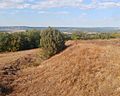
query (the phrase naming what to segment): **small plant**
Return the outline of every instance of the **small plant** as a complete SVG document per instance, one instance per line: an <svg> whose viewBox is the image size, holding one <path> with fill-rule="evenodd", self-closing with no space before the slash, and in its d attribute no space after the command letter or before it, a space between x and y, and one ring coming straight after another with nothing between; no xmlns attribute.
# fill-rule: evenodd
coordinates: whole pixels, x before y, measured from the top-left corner
<svg viewBox="0 0 120 96"><path fill-rule="evenodd" d="M59 52L63 50L65 47L65 42L63 34L59 31L50 27L47 29L42 31L41 34L40 44L43 50L43 52L42 56L46 58L48 58L53 55L54 55Z"/></svg>

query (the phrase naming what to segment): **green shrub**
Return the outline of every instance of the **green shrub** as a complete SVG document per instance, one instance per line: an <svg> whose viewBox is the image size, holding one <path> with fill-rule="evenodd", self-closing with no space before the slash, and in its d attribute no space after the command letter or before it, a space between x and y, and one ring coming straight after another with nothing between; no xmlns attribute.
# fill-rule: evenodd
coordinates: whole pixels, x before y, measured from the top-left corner
<svg viewBox="0 0 120 96"><path fill-rule="evenodd" d="M71 36L71 39L74 40L79 40L80 38L79 34L75 32L73 32Z"/></svg>
<svg viewBox="0 0 120 96"><path fill-rule="evenodd" d="M63 35L61 32L55 29L49 27L48 29L42 31L41 34L40 44L43 49L44 55L42 55L46 58L48 58L53 55L59 52L65 48L64 36Z"/></svg>

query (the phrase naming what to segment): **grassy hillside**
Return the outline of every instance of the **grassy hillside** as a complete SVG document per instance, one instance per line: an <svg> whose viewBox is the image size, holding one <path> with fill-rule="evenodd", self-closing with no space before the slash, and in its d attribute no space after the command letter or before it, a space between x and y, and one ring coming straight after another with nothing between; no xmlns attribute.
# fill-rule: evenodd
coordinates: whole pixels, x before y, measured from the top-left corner
<svg viewBox="0 0 120 96"><path fill-rule="evenodd" d="M12 93L8 96L119 96L120 92L120 39L115 39L117 40L107 40L77 41L68 41L66 44L71 46L64 51L54 56L48 60L45 61L37 67L27 68L26 68L20 72L19 73L15 78L15 80L12 84L14 87Z"/></svg>

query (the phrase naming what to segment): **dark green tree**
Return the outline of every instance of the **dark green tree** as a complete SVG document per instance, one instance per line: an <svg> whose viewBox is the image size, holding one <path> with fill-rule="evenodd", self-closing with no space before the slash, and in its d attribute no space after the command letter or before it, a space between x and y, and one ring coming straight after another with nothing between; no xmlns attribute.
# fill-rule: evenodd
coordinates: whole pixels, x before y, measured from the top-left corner
<svg viewBox="0 0 120 96"><path fill-rule="evenodd" d="M7 33L1 33L0 36L0 50L1 52L8 51L10 50L10 46L11 38L11 34Z"/></svg>
<svg viewBox="0 0 120 96"><path fill-rule="evenodd" d="M53 55L59 52L65 48L65 42L63 34L59 31L50 27L47 29L42 31L40 37L41 35L40 44L44 51L44 55L47 59L48 58Z"/></svg>

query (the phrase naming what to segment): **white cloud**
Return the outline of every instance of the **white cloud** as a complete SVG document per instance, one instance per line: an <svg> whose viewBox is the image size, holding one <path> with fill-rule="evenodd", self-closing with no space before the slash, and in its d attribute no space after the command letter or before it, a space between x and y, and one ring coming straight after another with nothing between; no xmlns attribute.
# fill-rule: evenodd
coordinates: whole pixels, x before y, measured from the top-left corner
<svg viewBox="0 0 120 96"><path fill-rule="evenodd" d="M120 1L119 3L111 2L106 2L102 3L99 3L99 7L102 8L107 8L116 7L120 7Z"/></svg>
<svg viewBox="0 0 120 96"><path fill-rule="evenodd" d="M30 9L39 9L43 10L41 9L57 8L64 8L62 7L75 8L73 7L83 9L88 9L103 8L111 8L116 7L120 8L120 2L111 0L91 0L91 2L92 3L86 4L82 1L87 1L85 0L41 0L43 1L39 0L0 0L0 9L10 8L21 9L27 8Z"/></svg>
<svg viewBox="0 0 120 96"><path fill-rule="evenodd" d="M69 13L70 12L64 11L55 12L43 11L39 11L38 14L42 14L55 15L68 15Z"/></svg>
<svg viewBox="0 0 120 96"><path fill-rule="evenodd" d="M25 2L27 0L1 0L0 3L0 7L1 9L10 8L14 8L19 9L28 8L30 4L29 4Z"/></svg>
<svg viewBox="0 0 120 96"><path fill-rule="evenodd" d="M31 8L36 9L50 8L61 7L73 7L77 6L82 3L83 0L59 0L61 1L55 0L47 0L40 2L41 1L37 2L35 3L37 4L32 5Z"/></svg>

